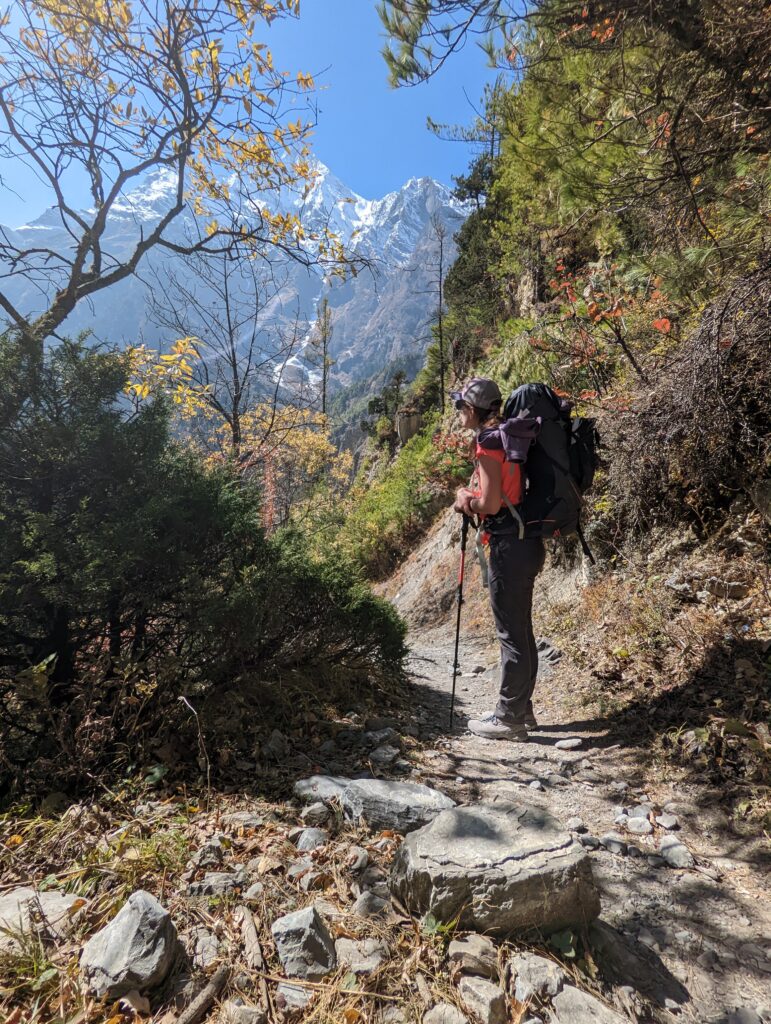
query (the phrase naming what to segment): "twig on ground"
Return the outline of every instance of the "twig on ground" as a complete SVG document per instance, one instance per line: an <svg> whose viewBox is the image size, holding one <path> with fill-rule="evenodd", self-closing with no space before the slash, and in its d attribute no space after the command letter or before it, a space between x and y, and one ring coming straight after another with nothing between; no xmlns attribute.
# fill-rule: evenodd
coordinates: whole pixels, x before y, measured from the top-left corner
<svg viewBox="0 0 771 1024"><path fill-rule="evenodd" d="M257 970L258 975L265 980L289 986L307 988L324 992L335 992L344 996L364 996L386 1001L398 1002L402 997L389 995L377 992L358 989L345 989L330 985L310 982L299 979L271 975Z"/></svg>
<svg viewBox="0 0 771 1024"><path fill-rule="evenodd" d="M231 969L229 965L221 965L216 971L209 982L194 1000L177 1018L175 1024L198 1024L203 1019L222 990L230 974Z"/></svg>

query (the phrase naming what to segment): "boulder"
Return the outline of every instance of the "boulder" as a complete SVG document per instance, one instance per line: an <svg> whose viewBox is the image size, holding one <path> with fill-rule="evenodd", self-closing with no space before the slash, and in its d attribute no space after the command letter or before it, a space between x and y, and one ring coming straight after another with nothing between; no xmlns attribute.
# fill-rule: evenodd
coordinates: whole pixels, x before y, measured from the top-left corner
<svg viewBox="0 0 771 1024"><path fill-rule="evenodd" d="M448 956L451 963L457 964L464 973L477 975L487 978L498 978L498 962L497 949L492 940L485 936L473 933L461 939L452 940L449 945Z"/></svg>
<svg viewBox="0 0 771 1024"><path fill-rule="evenodd" d="M509 961L509 968L514 999L523 1004L536 998L542 1001L547 997L553 997L559 993L568 979L568 975L554 960L528 952L520 952L512 955Z"/></svg>
<svg viewBox="0 0 771 1024"><path fill-rule="evenodd" d="M316 775L297 781L294 786L294 795L304 803L327 802L335 798L340 798L344 790L351 780L344 777L325 775Z"/></svg>
<svg viewBox="0 0 771 1024"><path fill-rule="evenodd" d="M599 915L600 903L587 853L545 810L519 804L480 804L443 811L428 825L408 835L393 861L390 883L392 892L416 917L431 912L438 920L447 922L458 917L458 927L502 936L537 929L541 934L571 926L582 926Z"/></svg>
<svg viewBox="0 0 771 1024"><path fill-rule="evenodd" d="M553 1009L550 1020L552 1024L625 1024L626 1019L595 997L572 986L567 985L552 1000Z"/></svg>
<svg viewBox="0 0 771 1024"><path fill-rule="evenodd" d="M311 906L284 916L273 922L271 929L279 957L287 975L310 981L317 981L335 969L337 963L334 942L328 930L316 910Z"/></svg>
<svg viewBox="0 0 771 1024"><path fill-rule="evenodd" d="M74 895L52 890L38 893L31 887L19 887L0 896L0 952L11 952L19 946L18 938L33 931L36 921L46 931L59 938L66 936L73 928L75 910L86 901Z"/></svg>
<svg viewBox="0 0 771 1024"><path fill-rule="evenodd" d="M486 979L479 977L461 977L459 988L461 1000L473 1016L484 1024L506 1024L508 1017L504 995L499 986Z"/></svg>
<svg viewBox="0 0 771 1024"><path fill-rule="evenodd" d="M363 818L372 830L391 829L399 832L408 833L425 825L432 820L441 812L455 806L454 801L438 791L422 784L369 779L351 781L342 793L342 806L347 817L356 821Z"/></svg>
<svg viewBox="0 0 771 1024"><path fill-rule="evenodd" d="M133 893L112 921L93 936L86 944L81 955L80 968L89 990L97 996L115 999L133 990L144 991L154 988L166 978L176 958L178 941L176 930L170 915L150 893L140 890Z"/></svg>

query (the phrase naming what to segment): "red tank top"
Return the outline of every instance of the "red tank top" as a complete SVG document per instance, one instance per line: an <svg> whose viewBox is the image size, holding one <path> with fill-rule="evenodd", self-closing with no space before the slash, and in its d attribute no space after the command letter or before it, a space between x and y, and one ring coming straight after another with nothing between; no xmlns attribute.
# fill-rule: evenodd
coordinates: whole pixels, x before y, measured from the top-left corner
<svg viewBox="0 0 771 1024"><path fill-rule="evenodd" d="M496 460L501 465L502 485L502 494L512 506L516 507L521 503L524 493L524 483L520 464L506 461L504 451L500 449L488 448L477 442L475 450L475 460L484 455ZM471 483L471 489L476 496L481 496L481 489L476 468ZM508 504L504 499L501 503L501 509Z"/></svg>

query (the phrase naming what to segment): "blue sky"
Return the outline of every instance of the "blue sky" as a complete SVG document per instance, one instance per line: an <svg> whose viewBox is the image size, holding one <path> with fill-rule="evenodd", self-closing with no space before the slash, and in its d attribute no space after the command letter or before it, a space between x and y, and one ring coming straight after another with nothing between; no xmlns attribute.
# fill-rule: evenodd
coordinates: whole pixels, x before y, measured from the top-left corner
<svg viewBox="0 0 771 1024"><path fill-rule="evenodd" d="M469 123L475 116L463 90L474 105L478 104L485 82L494 80L495 72L488 68L485 54L471 41L428 83L395 90L388 85L386 65L380 54L385 39L373 0L302 0L300 21L274 24L268 37L277 66L316 72L329 68L318 79L319 122L313 143L316 155L352 189L368 198L380 197L412 177L427 175L449 183L451 176L465 171L472 151L467 144L439 140L425 128L427 114L440 123Z"/></svg>
<svg viewBox="0 0 771 1024"><path fill-rule="evenodd" d="M441 123L469 123L475 115L468 99L477 105L485 83L494 77L481 50L472 41L427 84L395 90L388 85L386 67L380 53L385 40L373 0L302 0L300 20L274 22L265 37L278 68L294 72L300 70L313 73L317 80L318 124L312 141L315 154L351 189L367 198L377 198L401 186L408 178L428 175L450 184L451 177L466 170L472 151L468 144L438 140L426 127L426 115ZM0 190L0 223L16 225L35 218L53 201L43 186L35 181L28 170L0 160L2 181L19 195ZM82 206L90 201L84 189Z"/></svg>

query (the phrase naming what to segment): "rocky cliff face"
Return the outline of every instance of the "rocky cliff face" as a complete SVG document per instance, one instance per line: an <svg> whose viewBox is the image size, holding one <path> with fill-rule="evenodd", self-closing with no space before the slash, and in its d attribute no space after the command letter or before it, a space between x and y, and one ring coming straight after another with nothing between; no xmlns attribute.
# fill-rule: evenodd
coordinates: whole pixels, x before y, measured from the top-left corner
<svg viewBox="0 0 771 1024"><path fill-rule="evenodd" d="M349 248L371 260L371 266L353 279L328 283L319 270L288 262L265 269L265 289L268 299L260 319L261 347L268 352L280 348L279 333L290 327L297 337L296 349L285 370L288 381L303 382L314 379L315 373L307 346L320 297L328 296L334 322L330 353L334 361L333 382L348 384L366 380L395 359L416 370L430 338L430 322L437 305L438 225L445 230L445 269L456 255L452 238L469 212L445 186L427 177L410 179L400 190L371 201L354 193L324 165L317 164L315 185L304 199L290 193L270 204L301 215L308 231L329 224ZM97 340L131 345L141 340L160 347L173 339L173 333L154 324L149 300L152 289L164 288L170 273L183 278L199 303L212 305L219 301L213 291L176 255L156 248L141 262L137 275L95 296L91 303L82 303L67 321L64 330L71 335L89 329ZM158 221L172 201L173 179L166 171L157 171L120 201L109 220L104 249L117 257L129 251L139 234ZM52 208L32 223L4 231L25 246L42 245L67 254L74 244L57 210ZM26 312L41 310L45 297L39 283L18 279L9 290L14 301ZM196 217L187 210L175 223L175 231L185 235L196 231Z"/></svg>

